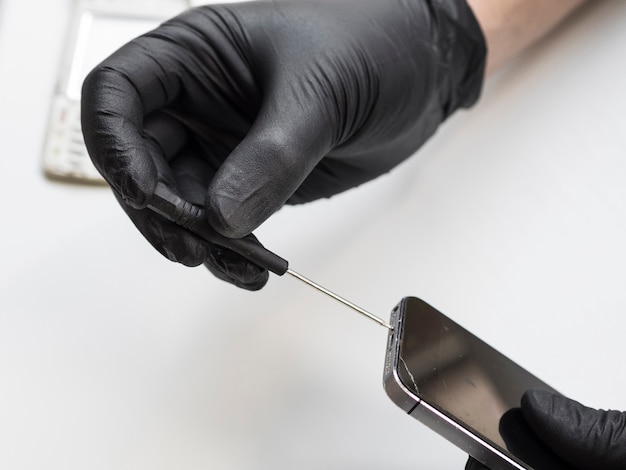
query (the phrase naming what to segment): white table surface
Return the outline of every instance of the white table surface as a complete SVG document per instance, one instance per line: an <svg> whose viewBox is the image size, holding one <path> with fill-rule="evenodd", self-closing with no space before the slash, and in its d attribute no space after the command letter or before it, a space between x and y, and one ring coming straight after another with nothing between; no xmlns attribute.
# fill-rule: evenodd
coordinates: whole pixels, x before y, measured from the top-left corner
<svg viewBox="0 0 626 470"><path fill-rule="evenodd" d="M46 180L40 169L41 150L70 1L3 0L0 29L0 188L2 212L0 254L0 468L84 470L163 469L462 469L465 455L401 411L385 395L381 383L386 331L291 279L273 277L265 290L245 293L215 279L201 268L189 269L169 263L144 242L105 188L73 186ZM626 409L626 373L623 369L626 286L626 1L596 1L488 84L478 107L455 115L416 156L386 177L330 200L281 211L257 232L264 244L289 260L293 268L382 317L406 294L423 298L565 393L592 406Z"/></svg>

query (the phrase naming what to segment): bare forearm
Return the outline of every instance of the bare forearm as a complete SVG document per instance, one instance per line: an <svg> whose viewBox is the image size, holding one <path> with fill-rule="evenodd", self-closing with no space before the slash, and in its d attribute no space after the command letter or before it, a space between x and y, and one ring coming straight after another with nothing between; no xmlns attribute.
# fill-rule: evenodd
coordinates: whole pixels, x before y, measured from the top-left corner
<svg viewBox="0 0 626 470"><path fill-rule="evenodd" d="M482 28L486 38L488 49L487 73L492 72L542 37L551 30L575 9L588 0L467 0L470 6L474 12Z"/></svg>

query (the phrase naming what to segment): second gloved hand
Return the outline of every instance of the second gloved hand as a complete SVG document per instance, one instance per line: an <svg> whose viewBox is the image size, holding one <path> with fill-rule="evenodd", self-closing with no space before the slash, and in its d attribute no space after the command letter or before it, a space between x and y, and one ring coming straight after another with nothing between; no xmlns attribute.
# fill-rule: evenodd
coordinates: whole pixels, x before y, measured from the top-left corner
<svg viewBox="0 0 626 470"><path fill-rule="evenodd" d="M626 468L626 413L618 411L592 409L566 397L543 391L530 391L525 394L522 400L522 409L525 419L535 433L551 450L574 468L582 470L617 470Z"/></svg>
<svg viewBox="0 0 626 470"><path fill-rule="evenodd" d="M532 390L524 394L521 404L521 410L531 432L543 442L550 451L573 470L620 470L626 468L626 412L599 410L587 407L566 397L546 391ZM470 457L465 468L469 470L488 470L485 466ZM556 468L548 463L542 462L533 467L539 470Z"/></svg>
<svg viewBox="0 0 626 470"><path fill-rule="evenodd" d="M435 131L439 124L458 108L472 105L478 97L483 77L485 46L481 31L468 6L461 0L438 2L420 0L289 0L206 6L190 10L123 47L95 69L84 83L82 99L82 123L84 136L92 160L112 188L125 211L145 237L166 257L190 266L205 263L218 277L249 289L258 289L267 281L267 273L231 252L211 245L145 209L159 180L190 202L205 206L211 226L226 237L241 237L250 233L285 203L299 203L330 196L375 178L386 172L415 152Z"/></svg>

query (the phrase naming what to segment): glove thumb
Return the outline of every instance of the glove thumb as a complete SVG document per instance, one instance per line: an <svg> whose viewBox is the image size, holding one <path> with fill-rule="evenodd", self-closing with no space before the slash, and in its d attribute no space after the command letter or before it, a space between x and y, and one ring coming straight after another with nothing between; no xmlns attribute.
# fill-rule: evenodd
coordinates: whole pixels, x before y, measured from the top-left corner
<svg viewBox="0 0 626 470"><path fill-rule="evenodd" d="M525 393L522 399L521 406L524 417L533 431L561 458L580 470L595 469L614 470L626 468L626 412L598 410L586 407L575 401L554 393L538 390L532 390Z"/></svg>
<svg viewBox="0 0 626 470"><path fill-rule="evenodd" d="M289 84L278 84L269 91L250 131L226 159L216 173L208 189L207 200L207 211L211 225L224 236L238 238L248 234L286 203L322 158L334 145L333 123L321 100L311 99L303 107L300 96L311 96L305 89L308 85L296 77L292 77Z"/></svg>

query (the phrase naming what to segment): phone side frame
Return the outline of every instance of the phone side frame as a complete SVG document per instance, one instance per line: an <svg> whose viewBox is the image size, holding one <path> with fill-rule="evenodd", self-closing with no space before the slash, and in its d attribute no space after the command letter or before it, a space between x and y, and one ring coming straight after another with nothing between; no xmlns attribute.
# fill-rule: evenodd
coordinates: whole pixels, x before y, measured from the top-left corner
<svg viewBox="0 0 626 470"><path fill-rule="evenodd" d="M401 312L403 303L407 300L403 299L391 312L390 323L394 329L389 331L383 378L383 386L390 399L405 412L477 460L491 468L506 470L533 470L532 467L526 466L513 459L491 444L457 422L452 418L431 405L416 395L404 385L398 373L400 353L400 339L402 335L404 324Z"/></svg>
<svg viewBox="0 0 626 470"><path fill-rule="evenodd" d="M64 41L64 51L60 58L58 67L55 94L64 96L69 99L68 92L72 79L72 74L76 66L76 57L80 55L79 50L85 46L85 39L88 35L89 22L96 16L101 15L113 18L118 17L123 19L128 18L151 19L164 21L178 14L191 7L190 0L159 0L150 2L145 0L74 0Z"/></svg>

